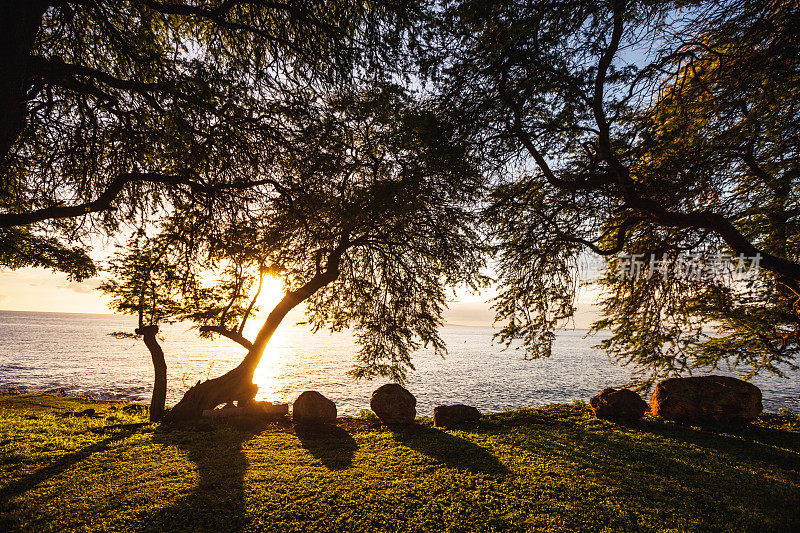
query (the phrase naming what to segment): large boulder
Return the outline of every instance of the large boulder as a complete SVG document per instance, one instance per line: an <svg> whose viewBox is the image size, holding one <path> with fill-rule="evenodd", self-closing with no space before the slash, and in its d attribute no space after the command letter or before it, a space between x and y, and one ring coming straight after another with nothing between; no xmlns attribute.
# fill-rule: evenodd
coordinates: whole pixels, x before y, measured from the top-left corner
<svg viewBox="0 0 800 533"><path fill-rule="evenodd" d="M408 390L397 384L387 384L380 387L374 391L371 397L370 404L371 409L379 418L384 424L404 424L413 423L416 417L416 399Z"/></svg>
<svg viewBox="0 0 800 533"><path fill-rule="evenodd" d="M628 389L620 389L606 388L597 395L590 399L590 407L597 418L609 420L638 420L642 418L647 408L647 403L635 392Z"/></svg>
<svg viewBox="0 0 800 533"><path fill-rule="evenodd" d="M689 423L708 424L725 424L746 423L756 418L762 412L762 395L760 389L754 385L736 378L723 376L697 376L684 378L673 378L660 382L656 387L650 401L650 406L653 414L664 419Z"/></svg>
<svg viewBox="0 0 800 533"><path fill-rule="evenodd" d="M336 422L337 416L337 410L334 402L326 398L320 393L316 391L304 391L293 404L293 422L300 424L332 424Z"/></svg>
<svg viewBox="0 0 800 533"><path fill-rule="evenodd" d="M441 427L452 427L465 422L476 421L480 419L481 415L480 411L476 408L471 406L460 404L448 405L438 406L434 408L434 426Z"/></svg>

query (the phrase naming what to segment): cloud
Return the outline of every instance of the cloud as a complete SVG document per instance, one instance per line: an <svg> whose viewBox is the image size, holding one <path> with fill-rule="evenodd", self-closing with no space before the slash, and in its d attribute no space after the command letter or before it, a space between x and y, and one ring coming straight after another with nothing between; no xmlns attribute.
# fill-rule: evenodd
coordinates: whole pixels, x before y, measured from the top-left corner
<svg viewBox="0 0 800 533"><path fill-rule="evenodd" d="M485 302L450 302L448 309L444 311L444 318L447 323L456 325L479 326L491 326L494 316L489 307L489 304Z"/></svg>
<svg viewBox="0 0 800 533"><path fill-rule="evenodd" d="M94 292L100 284L100 280L94 280L92 281L78 282L72 281L66 282L59 285L58 284L58 288L63 289L67 289L80 294L90 294Z"/></svg>

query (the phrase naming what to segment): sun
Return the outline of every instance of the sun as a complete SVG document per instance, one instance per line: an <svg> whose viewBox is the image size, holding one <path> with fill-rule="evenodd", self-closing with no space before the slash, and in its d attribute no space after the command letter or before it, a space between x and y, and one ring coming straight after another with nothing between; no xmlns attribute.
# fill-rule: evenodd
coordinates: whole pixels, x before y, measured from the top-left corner
<svg viewBox="0 0 800 533"><path fill-rule="evenodd" d="M259 309L258 314L265 316L277 305L284 296L283 285L283 281L281 278L272 276L265 276L263 280L260 293L256 301L256 305Z"/></svg>
<svg viewBox="0 0 800 533"><path fill-rule="evenodd" d="M284 296L283 281L281 278L272 276L265 276L262 282L261 290L256 300L256 306L258 310L248 317L243 333L245 337L253 340L269 314ZM280 331L279 327L276 334Z"/></svg>

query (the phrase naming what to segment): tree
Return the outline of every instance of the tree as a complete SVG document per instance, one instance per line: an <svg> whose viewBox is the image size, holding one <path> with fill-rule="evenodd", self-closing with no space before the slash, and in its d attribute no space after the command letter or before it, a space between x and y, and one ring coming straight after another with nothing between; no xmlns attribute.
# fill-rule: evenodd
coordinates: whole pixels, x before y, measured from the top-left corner
<svg viewBox="0 0 800 533"><path fill-rule="evenodd" d="M163 418L167 391L167 367L163 350L158 342L159 323L175 318L180 316L178 293L180 284L194 281L185 279L177 272L167 266L168 262L164 260L164 255L170 252L168 244L160 239L153 243L142 244L143 237L137 235L129 244L129 249L126 255L118 255L107 270L114 275L99 286L100 290L113 296L111 306L116 312L138 315L138 325L133 335L128 332L114 332L110 334L118 338L137 337L141 336L151 355L155 373L153 390L150 406L150 421L159 421Z"/></svg>
<svg viewBox="0 0 800 533"><path fill-rule="evenodd" d="M93 230L115 231L122 222L137 225L172 208L174 202L205 195L219 206L219 196L246 187L254 177L247 156L252 142L280 142L283 91L331 85L368 72L376 75L392 61L418 11L414 2L339 2L332 4L305 1L280 3L252 0L161 1L157 0L34 0L0 5L0 214L0 239L5 244L0 265L13 268L23 265L46 266L85 277L86 248L73 242Z"/></svg>
<svg viewBox="0 0 800 533"><path fill-rule="evenodd" d="M445 287L461 283L472 287L481 282L482 247L476 227L476 203L482 190L482 178L466 145L429 104L415 100L397 85L382 84L336 93L321 101L303 92L286 120L297 126L297 133L278 163L270 167L274 186L263 189L260 197L252 196L247 207L247 222L240 220L219 234L200 233L179 261L198 269L231 266L223 284L234 291L215 290L220 297L207 299L190 318L201 324L200 332L225 335L247 349L247 354L234 370L190 388L168 415L171 420L191 419L220 404L234 402L243 405L253 400L257 390L251 379L268 342L289 311L304 302L313 330L325 327L337 331L352 327L361 346L353 376L360 379L383 375L402 382L411 363L411 353L424 344L442 355L446 347L437 332L446 298ZM238 272L248 272L249 279L265 269L282 277L286 292L252 340L242 339L242 329L230 321L230 294L248 294ZM183 297L194 300L194 289ZM250 309L241 304L245 318Z"/></svg>
<svg viewBox="0 0 800 533"><path fill-rule="evenodd" d="M150 421L160 421L164 418L167 389L167 367L163 350L158 341L159 325L166 322L191 321L204 325L200 327L201 335L206 336L216 333L232 339L248 349L252 345L241 335L247 319L259 309L255 306L266 270L256 267L256 276L251 275L251 259L241 253L241 246L237 246L238 252L227 248L224 267L218 270L213 284L203 283L202 276L211 273L200 265L185 261L195 251L195 243L198 236L212 229L203 213L193 212L189 206L182 206L179 216L168 217L160 223L156 234L148 236L142 231L133 236L109 262L105 270L109 276L98 289L113 298L109 305L118 313L138 315L138 325L134 332L114 332L109 334L119 338L142 338L151 355L155 373L154 387L150 407ZM256 277L259 287L248 303L247 297ZM213 319L217 324L207 325Z"/></svg>
<svg viewBox="0 0 800 533"><path fill-rule="evenodd" d="M693 40L682 46L669 64L671 76L653 103L638 116L641 138L636 145L637 171L650 184L672 174L692 182L692 188L677 189L678 194L704 196L729 224L703 238L708 266L714 263L713 255L720 252L759 258L766 271L747 281L734 282L730 276L708 276L703 281L668 280L661 276L636 284L603 281L609 295L604 304L606 318L596 326L612 329L615 334L601 345L620 359L636 361L642 368L676 372L693 366L716 367L722 364L750 368L750 376L761 370L782 375L782 369L798 367L794 361L800 349L800 288L795 270L800 253L797 228L797 197L800 88L800 37L792 22L799 12L797 6L786 3L767 5L740 3L730 12L716 13L692 26ZM671 251L685 242L639 234L629 244L630 249ZM631 316L645 317L661 330L652 339L663 339L664 346L652 346L652 340L630 335ZM663 318L656 315L655 309L671 309ZM713 324L714 335L706 333L709 323Z"/></svg>
<svg viewBox="0 0 800 533"><path fill-rule="evenodd" d="M587 252L614 259L605 282L605 317L594 326L613 329L613 338L600 344L621 360L635 363L653 378L694 366L727 362L772 370L797 356L800 250L792 228L796 227L798 61L797 4L792 2L641 2L620 0L520 3L465 1L445 3L441 40L432 45L426 66L445 65L437 71L442 104L460 114L488 158L496 159L498 181L487 217L497 230L498 271L502 290L495 304L503 341L522 340L532 358L549 355L554 330L575 312L576 264ZM614 275L617 254L654 254L673 270L686 250L759 258L762 276L749 287L727 283L688 283L673 276L627 279ZM702 329L717 322L722 336L708 336Z"/></svg>

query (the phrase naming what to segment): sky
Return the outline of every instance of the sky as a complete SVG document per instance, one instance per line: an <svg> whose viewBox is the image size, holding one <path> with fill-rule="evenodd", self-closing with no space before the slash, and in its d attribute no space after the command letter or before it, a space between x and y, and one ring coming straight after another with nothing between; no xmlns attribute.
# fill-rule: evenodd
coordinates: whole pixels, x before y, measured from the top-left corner
<svg viewBox="0 0 800 533"><path fill-rule="evenodd" d="M66 275L38 268L24 268L14 271L0 270L0 310L92 313L107 314L111 313L107 306L107 299L96 290L101 278L94 278L80 282L68 281ZM445 314L446 323L470 326L490 326L494 318L488 300L494 295L494 291L490 289L481 294L457 293ZM593 303L597 295L583 292L579 298L578 308L573 327L580 329L588 328L590 324L597 316ZM271 295L265 295L264 304L269 305L269 300L279 296L279 283L274 283ZM297 319L301 319L302 314L298 313Z"/></svg>

